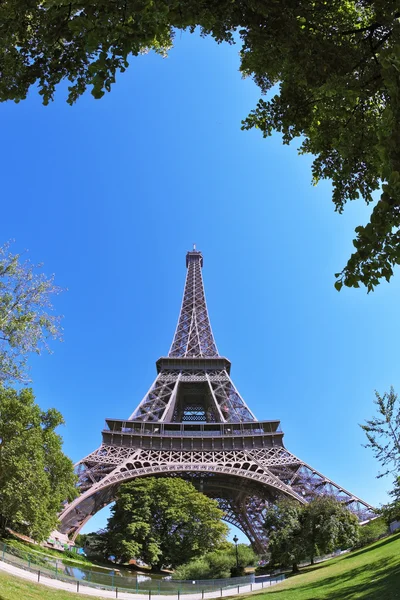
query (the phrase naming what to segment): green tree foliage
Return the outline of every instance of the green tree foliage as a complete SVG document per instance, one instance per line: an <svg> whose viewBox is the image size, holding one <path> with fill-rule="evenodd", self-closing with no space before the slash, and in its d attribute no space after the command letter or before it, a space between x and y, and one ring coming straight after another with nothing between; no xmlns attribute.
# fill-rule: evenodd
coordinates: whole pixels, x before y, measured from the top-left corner
<svg viewBox="0 0 400 600"><path fill-rule="evenodd" d="M376 399L374 401L378 409L378 415L360 426L365 431L368 441L367 447L371 448L375 457L386 469L383 473L378 474L378 478L386 475L389 473L400 474L400 403L397 395L392 386L389 393L384 393L382 397L378 392L375 392Z"/></svg>
<svg viewBox="0 0 400 600"><path fill-rule="evenodd" d="M217 551L208 553L205 555L180 566L173 572L173 579L184 580L215 579L226 578L230 578L234 562L231 555L225 553L220 551Z"/></svg>
<svg viewBox="0 0 400 600"><path fill-rule="evenodd" d="M159 567L168 565L175 567L212 549L218 547L225 538L228 528L222 521L223 513L215 500L210 499L196 490L192 484L179 478L145 478L134 480L120 486L118 498L112 509L112 515L108 522L109 554L116 556L119 561L124 562L132 558L140 558L149 564Z"/></svg>
<svg viewBox="0 0 400 600"><path fill-rule="evenodd" d="M26 356L32 352L40 354L43 349L49 350L48 338L60 338L60 319L52 314L51 295L59 293L60 289L53 284L53 277L48 278L38 272L39 265L35 266L28 261L23 261L20 255L13 255L9 250L9 245L0 247L0 383L9 382L15 380L22 381L26 380Z"/></svg>
<svg viewBox="0 0 400 600"><path fill-rule="evenodd" d="M400 405L399 397L391 386L389 393L385 392L382 397L376 390L375 393L376 399L374 401L378 409L378 415L360 426L365 431L368 441L365 447L371 448L375 457L381 465L385 468L384 472L377 474L378 479L390 473L395 475L394 488L390 493L393 499L391 502L383 506L379 511L388 524L396 520L400 520Z"/></svg>
<svg viewBox="0 0 400 600"><path fill-rule="evenodd" d="M386 535L388 531L387 525L383 517L378 517L364 525L359 528L359 538L356 547L359 548L372 543L377 540Z"/></svg>
<svg viewBox="0 0 400 600"><path fill-rule="evenodd" d="M298 563L308 558L313 563L316 556L329 553L339 548L343 549L353 546L358 540L359 525L357 519L344 505L333 498L327 496L316 498L306 505L301 505L291 500L285 499L270 507L266 514L265 525L269 538L269 549L271 553L271 563L287 567L291 565L293 572L298 571Z"/></svg>
<svg viewBox="0 0 400 600"><path fill-rule="evenodd" d="M400 477L397 477L395 481L393 490L389 493L393 499L389 504L384 505L380 511L385 521L389 525L394 521L400 521Z"/></svg>
<svg viewBox="0 0 400 600"><path fill-rule="evenodd" d="M64 501L73 499L76 495L75 478L72 462L62 453L62 439L54 430L64 422L61 414L53 408L44 413L36 403L32 390L27 388L17 391L0 385L0 528L11 527L28 534L36 540L43 540L57 526L57 515Z"/></svg>
<svg viewBox="0 0 400 600"><path fill-rule="evenodd" d="M103 531L94 532L86 534L79 534L75 541L77 545L82 547L86 555L90 558L101 560L107 560L109 555L108 548L108 536L106 531L102 530Z"/></svg>
<svg viewBox="0 0 400 600"><path fill-rule="evenodd" d="M247 544L242 543L237 545L238 553L238 563L239 571L243 571L245 567L251 566L255 566L258 558L253 549ZM230 544L230 547L228 551L229 555L234 558L234 565L236 568L236 549L233 544Z"/></svg>
<svg viewBox="0 0 400 600"><path fill-rule="evenodd" d="M84 548L84 546L88 537L89 534L78 534L75 539L75 545L78 547Z"/></svg>
<svg viewBox="0 0 400 600"><path fill-rule="evenodd" d="M233 543L224 543L219 549L208 553L201 557L188 562L178 567L173 574L174 579L190 580L203 579L229 578L232 574L236 574L236 549ZM245 544L238 544L238 559L239 571L243 572L245 567L252 566L256 563L257 557L252 548Z"/></svg>
<svg viewBox="0 0 400 600"><path fill-rule="evenodd" d="M269 549L271 556L271 563L276 565L291 566L294 573L298 571L298 564L306 557L300 520L302 511L302 506L298 503L291 500L283 499L276 504L271 506L266 513L264 525L269 539Z"/></svg>
<svg viewBox="0 0 400 600"><path fill-rule="evenodd" d="M400 157L398 147L400 136L400 12L398 1L390 0L333 0L317 2L310 0L217 0L115 0L81 1L57 0L8 0L0 5L0 100L20 100L26 98L30 86L37 85L45 105L52 99L57 85L64 79L70 80L68 100L71 104L90 86L95 99L111 89L117 74L128 67L130 57L151 50L164 54L171 48L175 31L200 27L201 35L211 35L217 42L240 43L241 73L253 78L264 96L243 123L245 129L258 128L266 138L274 131L282 133L284 144L300 138L300 153L312 153L315 157L312 169L314 183L327 177L333 181L333 200L336 210L341 212L346 202L361 197L368 203L382 182L382 193L368 224L356 228L355 250L342 272L337 274L336 287L366 285L369 291L383 278L390 279L395 265L400 263Z"/></svg>
<svg viewBox="0 0 400 600"><path fill-rule="evenodd" d="M344 504L329 496L325 496L316 498L302 509L300 520L304 549L312 565L316 556L331 553L336 549L340 548L345 549L351 547L357 542L360 528L358 520L356 516L348 510Z"/></svg>

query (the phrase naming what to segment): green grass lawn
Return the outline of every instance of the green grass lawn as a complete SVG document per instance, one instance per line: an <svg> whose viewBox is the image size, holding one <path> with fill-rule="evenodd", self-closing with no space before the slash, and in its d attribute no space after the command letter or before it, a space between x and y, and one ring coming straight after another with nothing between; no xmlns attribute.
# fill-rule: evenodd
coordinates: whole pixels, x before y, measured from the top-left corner
<svg viewBox="0 0 400 600"><path fill-rule="evenodd" d="M248 597L256 596L259 600L263 597L267 600L353 600L357 599L370 600L389 600L400 599L400 534L385 539L365 548L342 556L311 567L304 568L299 575L291 577L283 583ZM33 584L18 578L4 574L0 570L0 600L74 600L78 598L89 599L85 594L76 595L61 591L57 591L38 584Z"/></svg>
<svg viewBox="0 0 400 600"><path fill-rule="evenodd" d="M268 600L353 600L357 599L374 600L389 600L400 599L400 533L359 550L319 564L302 569L300 574L289 578L283 583L276 586L265 592L257 594L259 599L262 595Z"/></svg>
<svg viewBox="0 0 400 600"><path fill-rule="evenodd" d="M34 545L18 539L12 538L5 538L0 540L1 544L5 544L13 548L20 550L25 553L37 554L42 555L59 560L66 564L74 565L75 564L87 567L93 566L97 566L97 565L85 557L77 554L75 558L63 555L65 554L61 551L49 548L38 545Z"/></svg>
<svg viewBox="0 0 400 600"><path fill-rule="evenodd" d="M52 589L43 585L31 583L25 580L4 573L0 571L0 600L75 600L79 599L86 600L96 600L95 597L82 594L70 594L72 593Z"/></svg>

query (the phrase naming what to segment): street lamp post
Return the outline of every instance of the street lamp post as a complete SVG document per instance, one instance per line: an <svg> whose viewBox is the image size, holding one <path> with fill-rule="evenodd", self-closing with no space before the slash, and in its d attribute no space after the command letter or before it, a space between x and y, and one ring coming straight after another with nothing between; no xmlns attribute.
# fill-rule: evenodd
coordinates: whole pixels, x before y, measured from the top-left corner
<svg viewBox="0 0 400 600"><path fill-rule="evenodd" d="M239 569L238 552L238 542L239 540L237 536L235 535L233 539L234 544L235 542L236 552L236 563L237 577L239 573Z"/></svg>

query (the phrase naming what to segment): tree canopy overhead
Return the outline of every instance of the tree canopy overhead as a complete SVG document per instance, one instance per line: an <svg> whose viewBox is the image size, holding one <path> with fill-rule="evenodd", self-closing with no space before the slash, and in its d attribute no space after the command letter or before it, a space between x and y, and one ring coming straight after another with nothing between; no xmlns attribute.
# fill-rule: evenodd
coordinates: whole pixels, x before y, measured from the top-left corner
<svg viewBox="0 0 400 600"><path fill-rule="evenodd" d="M72 104L89 86L97 99L110 90L118 72L127 69L130 57L151 50L165 54L172 45L175 30L200 28L201 35L210 35L218 42L234 43L241 39L241 73L252 77L264 96L243 123L243 129L258 128L266 138L274 131L282 132L284 144L301 137L300 152L314 154L312 174L314 183L326 178L332 179L335 210L341 212L346 202L361 197L368 203L372 202L374 192L382 185L380 200L373 209L370 222L356 228L355 250L344 269L337 274L336 288L366 286L369 292L384 278L390 280L395 265L400 263L400 29L400 6L395 0L204 0L28 0L4 0L0 6L0 100L20 100L26 98L29 88L36 84L45 104L52 100L56 86L64 79L70 80L68 102Z"/></svg>

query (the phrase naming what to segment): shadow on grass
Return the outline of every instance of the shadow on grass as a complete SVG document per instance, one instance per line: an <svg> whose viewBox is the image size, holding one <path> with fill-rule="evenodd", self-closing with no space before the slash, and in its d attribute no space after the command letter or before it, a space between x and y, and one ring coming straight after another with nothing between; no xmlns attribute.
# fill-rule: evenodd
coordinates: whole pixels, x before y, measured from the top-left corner
<svg viewBox="0 0 400 600"><path fill-rule="evenodd" d="M332 561L338 559L335 557L334 559L330 559L313 565L309 565L301 568L299 572L300 573L293 573L290 575L294 576L299 575L303 573L309 573L320 570L326 568L328 568L333 564Z"/></svg>
<svg viewBox="0 0 400 600"><path fill-rule="evenodd" d="M285 572L286 579L291 579L298 576L306 573L310 573L331 567L334 561L339 561L343 558L340 556L335 557L324 561L322 561L313 565L302 566L299 571L295 573L291 572Z"/></svg>

